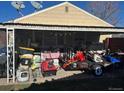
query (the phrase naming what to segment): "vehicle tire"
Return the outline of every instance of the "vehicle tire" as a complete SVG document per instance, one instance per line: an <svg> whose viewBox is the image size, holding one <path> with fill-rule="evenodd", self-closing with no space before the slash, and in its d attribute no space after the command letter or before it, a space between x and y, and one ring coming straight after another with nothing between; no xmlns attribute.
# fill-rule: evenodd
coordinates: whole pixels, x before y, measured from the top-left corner
<svg viewBox="0 0 124 93"><path fill-rule="evenodd" d="M115 69L119 69L123 67L120 66L123 66L118 63L115 63L114 66Z"/></svg>
<svg viewBox="0 0 124 93"><path fill-rule="evenodd" d="M52 75L56 75L56 72L58 71L52 71Z"/></svg>
<svg viewBox="0 0 124 93"><path fill-rule="evenodd" d="M46 76L51 76L56 75L56 71L48 71Z"/></svg>
<svg viewBox="0 0 124 93"><path fill-rule="evenodd" d="M43 73L42 71L42 76L45 77L44 71Z"/></svg>
<svg viewBox="0 0 124 93"><path fill-rule="evenodd" d="M70 65L65 68L62 68L66 71L72 70L72 67Z"/></svg>
<svg viewBox="0 0 124 93"><path fill-rule="evenodd" d="M74 63L71 65L72 69L76 69L77 67L77 63Z"/></svg>
<svg viewBox="0 0 124 93"><path fill-rule="evenodd" d="M84 62L79 62L78 64L78 68L81 69L88 69L88 63Z"/></svg>
<svg viewBox="0 0 124 93"><path fill-rule="evenodd" d="M50 73L47 72L42 72L43 77L45 77L50 76L48 74Z"/></svg>
<svg viewBox="0 0 124 93"><path fill-rule="evenodd" d="M93 65L92 70L94 75L97 76L102 76L104 71L103 72L103 67L100 65Z"/></svg>

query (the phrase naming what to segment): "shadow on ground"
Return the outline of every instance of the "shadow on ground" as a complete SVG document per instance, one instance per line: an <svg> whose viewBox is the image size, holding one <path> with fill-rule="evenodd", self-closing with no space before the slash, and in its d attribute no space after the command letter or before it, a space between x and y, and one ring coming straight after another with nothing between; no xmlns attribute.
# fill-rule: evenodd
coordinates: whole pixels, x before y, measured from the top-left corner
<svg viewBox="0 0 124 93"><path fill-rule="evenodd" d="M60 79L57 80L47 81L44 83L38 84L34 84L36 83L31 84L31 86L20 91L105 91L112 90L110 91L116 90L120 91L124 90L124 69L123 71L121 70L115 70L113 71L108 71L108 73L107 73L101 77L90 76L89 73L77 74L75 74L75 75ZM90 77L87 77L88 76Z"/></svg>

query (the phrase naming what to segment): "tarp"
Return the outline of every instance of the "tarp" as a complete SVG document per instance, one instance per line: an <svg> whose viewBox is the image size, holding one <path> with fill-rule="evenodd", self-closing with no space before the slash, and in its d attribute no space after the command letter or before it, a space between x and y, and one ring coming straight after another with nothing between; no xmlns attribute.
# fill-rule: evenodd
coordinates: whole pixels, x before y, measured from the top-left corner
<svg viewBox="0 0 124 93"><path fill-rule="evenodd" d="M45 58L51 59L49 58L56 59L60 57L60 52L55 52L57 53L41 53L41 58L47 59Z"/></svg>

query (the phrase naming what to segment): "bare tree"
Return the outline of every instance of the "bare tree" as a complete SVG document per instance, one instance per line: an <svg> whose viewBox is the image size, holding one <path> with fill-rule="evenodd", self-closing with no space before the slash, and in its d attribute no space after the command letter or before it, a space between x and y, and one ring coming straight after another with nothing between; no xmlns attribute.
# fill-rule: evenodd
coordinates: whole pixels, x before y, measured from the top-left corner
<svg viewBox="0 0 124 93"><path fill-rule="evenodd" d="M94 2L89 2L88 7L87 5L87 10L92 14L104 20L113 25L117 25L117 23L118 23L120 18L119 17L118 15L120 11L119 6L119 2L105 1L92 1Z"/></svg>

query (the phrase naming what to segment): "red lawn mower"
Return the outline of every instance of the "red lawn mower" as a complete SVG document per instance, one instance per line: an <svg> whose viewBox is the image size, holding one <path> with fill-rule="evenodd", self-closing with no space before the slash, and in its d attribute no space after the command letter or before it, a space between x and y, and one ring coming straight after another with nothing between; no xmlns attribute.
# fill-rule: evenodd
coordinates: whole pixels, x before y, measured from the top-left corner
<svg viewBox="0 0 124 93"><path fill-rule="evenodd" d="M60 61L58 59L60 55L60 53L58 52L56 53L42 53L41 55L43 59L44 57L44 61L41 62L41 70L42 74L44 77L49 76L56 75L57 69L58 71L59 66L57 62L57 60Z"/></svg>
<svg viewBox="0 0 124 93"><path fill-rule="evenodd" d="M68 71L76 70L89 71L94 72L92 73L96 76L101 76L103 73L103 66L100 64L92 60L93 61L88 60L87 55L88 54L85 54L81 51L77 51L75 55L70 58L69 59L67 54L66 54L62 57L60 57L59 62L60 66L66 71L70 70Z"/></svg>
<svg viewBox="0 0 124 93"><path fill-rule="evenodd" d="M59 60L60 66L65 70L79 70L83 69L88 68L88 64L86 62L86 58L83 52L79 51L77 51L75 55L71 56L70 58L66 56L69 56L66 54L61 58ZM73 53L72 52L72 54L73 54Z"/></svg>

